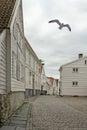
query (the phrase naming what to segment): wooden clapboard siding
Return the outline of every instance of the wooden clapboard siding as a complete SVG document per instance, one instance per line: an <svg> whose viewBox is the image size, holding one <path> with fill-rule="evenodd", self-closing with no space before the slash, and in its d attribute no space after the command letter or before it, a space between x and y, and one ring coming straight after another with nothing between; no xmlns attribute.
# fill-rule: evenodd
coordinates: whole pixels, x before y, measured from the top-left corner
<svg viewBox="0 0 87 130"><path fill-rule="evenodd" d="M22 50L21 45L25 44L24 43L24 39L23 41L24 35L23 23L22 8L22 2L21 0L19 4L19 0L18 2L15 10L15 13L11 23L11 91L25 91L25 88L24 79L21 79L19 75L20 75L20 70L18 66L19 64L23 64L22 65L24 68L25 59L24 54L24 50ZM13 70L14 72L13 67L14 69L13 60L13 52L15 56L15 60L17 63L16 67L15 65L16 69L15 70L17 71L16 74L17 72L16 76L13 76Z"/></svg>
<svg viewBox="0 0 87 130"><path fill-rule="evenodd" d="M24 84L23 82L19 81L15 80L17 79L13 79L11 80L12 88L11 86L11 91L25 91Z"/></svg>
<svg viewBox="0 0 87 130"><path fill-rule="evenodd" d="M26 67L25 70L25 88L28 89L30 88L30 84L29 80L31 80L29 76L29 67Z"/></svg>
<svg viewBox="0 0 87 130"><path fill-rule="evenodd" d="M11 0L12 8L12 9L9 16L8 25L7 23L3 30L0 31L0 80L1 80L0 84L4 84L0 86L1 87L0 92L5 92L6 90L8 94L11 90L12 92L17 91L25 91L25 87L27 88L27 87L32 89L35 84L36 89L40 89L40 72L39 72L41 64L37 56L31 47L29 43L26 39L24 35L23 17L22 8L22 1L20 0L13 0L16 1L12 4L12 0ZM23 68L24 70L26 66L28 68L29 74L31 71L31 82L28 73L24 72L23 78L19 78L19 73L20 73L19 71L23 69L19 69L18 65L20 64L20 68L25 67ZM5 37L3 36L1 41L1 36L2 36L5 29L6 27L6 44L5 41ZM25 58L25 48L26 48L28 53L29 53L27 61ZM26 85L28 82L28 85L26 87L25 84L25 75L28 76L26 80ZM7 4L7 2L6 1L6 6L9 5L11 3ZM6 53L7 55L7 60L6 57ZM7 73L7 77L6 76L6 71ZM7 1L9 2L11 1L9 0ZM6 67L6 63L7 61L7 65ZM6 77L7 79L7 81L6 82ZM21 76L22 74L22 73L20 74ZM6 47L7 44L7 49ZM14 68L15 65L15 70ZM16 73L17 70L17 75ZM7 84L7 89L6 87ZM6 52L7 50L7 54ZM14 58L14 62L13 60ZM29 58L29 62L28 60Z"/></svg>
<svg viewBox="0 0 87 130"><path fill-rule="evenodd" d="M26 47L25 52L25 83L26 89L34 89L32 88L39 90L40 90L41 82L40 73L39 69L40 71L41 64L37 56L34 51L31 47L29 43L25 37L25 49Z"/></svg>
<svg viewBox="0 0 87 130"><path fill-rule="evenodd" d="M75 96L73 95L82 96L87 96L87 89L85 88L78 88L80 89L76 88L75 89L73 88L69 88L71 87L64 89L62 91L62 95L68 95Z"/></svg>
<svg viewBox="0 0 87 130"><path fill-rule="evenodd" d="M87 96L87 64L85 64L85 60L87 60L87 57L83 57L85 58L82 58L67 64L61 67L63 68L60 70L60 76L61 74L60 79L60 80L62 84L61 85L61 94L64 95L76 95ZM78 82L78 85L77 86L73 86L72 82L73 82L76 81ZM78 72L73 72L73 68L78 68Z"/></svg>
<svg viewBox="0 0 87 130"><path fill-rule="evenodd" d="M4 94L6 91L6 52L7 54L6 49L6 44L5 31L4 31L0 37L0 94Z"/></svg>

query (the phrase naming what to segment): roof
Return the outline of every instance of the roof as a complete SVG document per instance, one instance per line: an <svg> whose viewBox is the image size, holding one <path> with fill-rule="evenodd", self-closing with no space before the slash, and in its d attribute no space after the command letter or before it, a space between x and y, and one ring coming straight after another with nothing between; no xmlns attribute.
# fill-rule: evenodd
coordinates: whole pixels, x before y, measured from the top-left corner
<svg viewBox="0 0 87 130"><path fill-rule="evenodd" d="M0 0L0 34L3 30L4 29L7 27L12 13L16 0Z"/></svg>
<svg viewBox="0 0 87 130"><path fill-rule="evenodd" d="M55 79L52 77L47 77L51 82L53 86L53 83Z"/></svg>
<svg viewBox="0 0 87 130"><path fill-rule="evenodd" d="M82 60L86 58L87 58L87 56L86 56L82 58L80 58L78 59L65 64L61 66L60 67L59 72L61 70L63 66L67 66L67 65L80 61L78 60Z"/></svg>

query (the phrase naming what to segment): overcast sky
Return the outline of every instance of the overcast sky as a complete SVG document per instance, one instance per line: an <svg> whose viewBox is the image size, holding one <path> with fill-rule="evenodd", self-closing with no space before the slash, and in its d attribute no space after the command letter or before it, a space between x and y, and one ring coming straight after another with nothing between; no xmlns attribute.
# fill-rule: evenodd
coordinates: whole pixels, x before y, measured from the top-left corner
<svg viewBox="0 0 87 130"><path fill-rule="evenodd" d="M57 78L59 77L59 73L58 68L59 70L60 66L64 64L77 59L78 57L78 53L83 53L86 57L87 53L87 0L23 0L23 11L24 23L25 35L29 42L31 46L35 52L37 54L38 58L43 60L45 64L45 72L47 76L51 76L55 78ZM48 21L54 19L59 19L61 23L62 22L66 24L67 22L71 27L72 31L71 32L66 28L64 28L61 30L58 29L58 25L55 23L48 23Z"/></svg>

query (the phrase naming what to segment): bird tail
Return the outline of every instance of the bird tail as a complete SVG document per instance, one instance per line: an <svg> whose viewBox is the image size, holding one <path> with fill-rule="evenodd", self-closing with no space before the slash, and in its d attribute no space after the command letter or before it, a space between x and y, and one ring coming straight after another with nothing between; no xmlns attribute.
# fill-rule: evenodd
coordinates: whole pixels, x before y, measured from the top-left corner
<svg viewBox="0 0 87 130"><path fill-rule="evenodd" d="M49 21L50 24L52 21Z"/></svg>

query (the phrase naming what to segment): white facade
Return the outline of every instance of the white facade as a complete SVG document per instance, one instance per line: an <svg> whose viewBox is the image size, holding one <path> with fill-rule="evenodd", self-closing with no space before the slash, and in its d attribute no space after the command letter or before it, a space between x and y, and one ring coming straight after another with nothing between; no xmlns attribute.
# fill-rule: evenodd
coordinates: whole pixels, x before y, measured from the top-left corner
<svg viewBox="0 0 87 130"><path fill-rule="evenodd" d="M50 81L47 77L47 94L49 95L53 95L53 88L51 80Z"/></svg>
<svg viewBox="0 0 87 130"><path fill-rule="evenodd" d="M1 104L0 106L2 121L8 118L12 113L14 111L23 103L24 99L25 86L24 85L24 54L23 39L24 35L23 24L22 7L22 0L16 0L15 2L13 1L2 1L3 3L3 9L5 14L7 13L6 17L4 17L7 19L9 19L8 25L3 25L5 26L0 33L0 100L1 98L0 103ZM8 5L9 4L11 4L12 8L11 13L10 11L11 7L9 10ZM4 11L5 7L7 7L7 10L5 10ZM4 19L4 23L5 21L5 19ZM2 18L3 20L3 17Z"/></svg>
<svg viewBox="0 0 87 130"><path fill-rule="evenodd" d="M59 95L58 84L58 79L54 79L53 84L53 95Z"/></svg>
<svg viewBox="0 0 87 130"><path fill-rule="evenodd" d="M64 65L60 67L60 90L59 88L60 92L60 95L71 95L76 96L74 95L81 96L87 96L87 57L83 57L79 58L79 59Z"/></svg>
<svg viewBox="0 0 87 130"><path fill-rule="evenodd" d="M47 90L47 94L50 95L58 95L58 79L54 79L53 77L47 77L47 87L46 85Z"/></svg>
<svg viewBox="0 0 87 130"><path fill-rule="evenodd" d="M27 90L33 89L32 90L32 95L40 94L41 82L41 78L40 71L41 63L33 50L26 39L24 33L23 21L22 4L22 0L11 0L7 1L2 1L0 3L2 5L4 13L0 13L0 18L3 19L2 14L6 14L6 16L4 18L4 24L2 19L2 21L0 21L0 45L0 105L1 115L2 121L8 118L23 102L25 97L26 91ZM8 20L8 24L7 22L6 25L4 25L5 21L5 19ZM29 90L27 93L27 95L29 95ZM13 6L12 7L12 8L9 7ZM7 10L4 9L8 8L7 9Z"/></svg>
<svg viewBox="0 0 87 130"><path fill-rule="evenodd" d="M7 74L6 69L6 63L7 65L6 58L7 51L6 40L6 30L4 30L2 34L0 36L0 94L5 94L6 92L6 78Z"/></svg>
<svg viewBox="0 0 87 130"><path fill-rule="evenodd" d="M16 1L8 24L8 29L5 30L5 28L0 34L0 94L3 94L13 92L25 92L25 89L35 89L40 91L41 87L41 78L40 71L41 63L33 50L26 39L24 33L23 19L22 4L22 0L14 0Z"/></svg>
<svg viewBox="0 0 87 130"><path fill-rule="evenodd" d="M26 39L25 37L25 84L26 94L27 98L29 96L40 94L40 92L41 86L40 88L41 84L41 77L40 73L41 63L35 53L32 49L29 43Z"/></svg>
<svg viewBox="0 0 87 130"><path fill-rule="evenodd" d="M41 94L47 94L47 88L46 81L47 81L45 72L44 65L42 63L41 70Z"/></svg>

